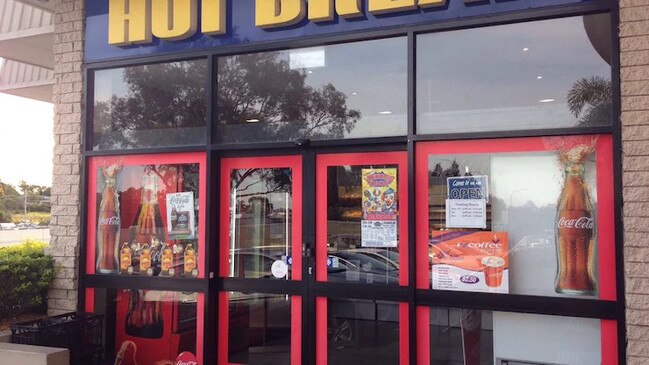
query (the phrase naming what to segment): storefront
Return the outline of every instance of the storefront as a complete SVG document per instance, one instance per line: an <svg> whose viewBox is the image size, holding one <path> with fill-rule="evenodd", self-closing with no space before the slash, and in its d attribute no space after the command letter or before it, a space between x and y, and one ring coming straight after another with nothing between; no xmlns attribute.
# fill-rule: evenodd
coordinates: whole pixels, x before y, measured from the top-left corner
<svg viewBox="0 0 649 365"><path fill-rule="evenodd" d="M102 0L85 2L84 121L79 307L106 314L105 344L107 364L146 365L166 361L185 364L483 364L516 365L613 364L626 363L621 213L620 96L617 2L562 0L459 1L419 0L318 1L284 0L197 0L151 1Z"/></svg>

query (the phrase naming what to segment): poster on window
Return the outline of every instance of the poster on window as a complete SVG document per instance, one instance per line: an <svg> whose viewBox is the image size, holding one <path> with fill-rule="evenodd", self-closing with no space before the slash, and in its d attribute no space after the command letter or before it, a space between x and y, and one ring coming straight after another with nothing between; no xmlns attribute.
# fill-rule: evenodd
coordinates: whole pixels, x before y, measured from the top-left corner
<svg viewBox="0 0 649 365"><path fill-rule="evenodd" d="M450 177L447 178L447 195L449 199L484 199L488 202L489 193L488 186L488 177L484 175L472 176Z"/></svg>
<svg viewBox="0 0 649 365"><path fill-rule="evenodd" d="M361 222L362 240L362 247L397 247L397 224L396 220L364 220Z"/></svg>
<svg viewBox="0 0 649 365"><path fill-rule="evenodd" d="M397 247L397 168L369 168L367 169L362 169L362 210L361 233L361 243L362 247Z"/></svg>
<svg viewBox="0 0 649 365"><path fill-rule="evenodd" d="M432 259L432 289L462 291L500 293L509 293L508 244L508 232L470 231L441 231L433 230L429 245L430 255Z"/></svg>
<svg viewBox="0 0 649 365"><path fill-rule="evenodd" d="M172 193L166 195L167 217L167 232L170 239L191 239L195 238L195 219L194 196L194 192L182 192L180 193Z"/></svg>
<svg viewBox="0 0 649 365"><path fill-rule="evenodd" d="M397 212L397 168L381 168L379 169L362 169L362 207L363 219L370 220L396 220Z"/></svg>

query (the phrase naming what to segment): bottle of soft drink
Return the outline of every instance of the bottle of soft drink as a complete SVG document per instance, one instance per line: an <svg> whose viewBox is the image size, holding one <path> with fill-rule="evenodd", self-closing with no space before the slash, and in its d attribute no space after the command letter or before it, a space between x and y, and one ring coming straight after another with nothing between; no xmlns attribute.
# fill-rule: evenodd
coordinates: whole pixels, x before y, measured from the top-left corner
<svg viewBox="0 0 649 365"><path fill-rule="evenodd" d="M103 169L103 173L105 180L105 186L102 195L98 217L97 240L97 257L96 268L97 272L105 274L113 273L117 273L119 269L119 261L120 221L120 214L119 203L116 188L116 175L121 170L121 166L114 164Z"/></svg>
<svg viewBox="0 0 649 365"><path fill-rule="evenodd" d="M564 168L564 184L557 207L556 224L556 240L558 265L555 286L556 292L565 294L580 295L594 295L598 287L594 275L594 263L596 248L596 232L594 215L588 187L584 180L584 160L593 150L593 146L579 145L567 151L560 151L560 160Z"/></svg>

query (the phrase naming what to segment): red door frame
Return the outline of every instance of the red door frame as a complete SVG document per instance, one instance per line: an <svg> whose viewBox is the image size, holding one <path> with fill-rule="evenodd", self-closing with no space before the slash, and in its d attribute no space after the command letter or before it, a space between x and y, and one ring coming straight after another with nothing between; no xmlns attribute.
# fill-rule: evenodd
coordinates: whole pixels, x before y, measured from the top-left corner
<svg viewBox="0 0 649 365"><path fill-rule="evenodd" d="M229 276L228 267L230 224L230 171L237 169L256 168L291 168L293 180L292 191L291 233L292 259L291 281L302 281L302 202L303 188L302 184L303 178L302 155L291 155L289 156L251 157L221 158L220 187L221 206L220 211L220 239L219 250L220 270L219 275L225 278ZM229 335L229 292L219 292L219 303L218 354L218 365L237 365L228 362ZM302 347L302 300L300 296L292 295L291 300L291 365L301 365Z"/></svg>
<svg viewBox="0 0 649 365"><path fill-rule="evenodd" d="M316 156L316 245L315 249L316 267L316 282L327 282L327 269L326 260L328 256L327 249L327 169L334 166L387 165L398 165L398 183L399 251L400 261L399 286L408 286L408 170L407 172L408 158L406 151L387 152L350 153L330 154L320 154ZM327 329L328 301L326 297L316 297L316 365L326 365L328 361L328 346ZM399 332L400 364L405 365L409 363L409 336L408 303L399 303Z"/></svg>
<svg viewBox="0 0 649 365"><path fill-rule="evenodd" d="M416 214L424 223L429 221L428 200L428 157L436 155L523 152L553 151L567 141L598 137L595 149L597 160L597 217L598 235L598 263L600 300L616 301L616 272L614 224L613 169L613 152L612 137L608 135L597 135L594 136L513 138L454 141L423 142L416 144L415 178ZM429 324L430 311L428 307L417 307L417 361L420 365L430 363ZM609 365L617 364L617 322L613 320L601 320L601 339L602 363ZM418 289L429 289L429 265L427 255L417 255L416 260L416 280L415 284ZM417 224L416 229L416 244L417 252L428 252L428 224Z"/></svg>

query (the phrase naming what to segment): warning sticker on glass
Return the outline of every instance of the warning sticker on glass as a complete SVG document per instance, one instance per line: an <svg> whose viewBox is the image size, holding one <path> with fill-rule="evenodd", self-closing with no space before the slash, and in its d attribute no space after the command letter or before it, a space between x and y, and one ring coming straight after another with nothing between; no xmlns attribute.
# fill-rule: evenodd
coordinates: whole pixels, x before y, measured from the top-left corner
<svg viewBox="0 0 649 365"><path fill-rule="evenodd" d="M388 221L384 220L363 220L361 223L362 242L361 243L362 247L397 247L397 221L395 220Z"/></svg>

